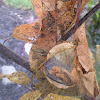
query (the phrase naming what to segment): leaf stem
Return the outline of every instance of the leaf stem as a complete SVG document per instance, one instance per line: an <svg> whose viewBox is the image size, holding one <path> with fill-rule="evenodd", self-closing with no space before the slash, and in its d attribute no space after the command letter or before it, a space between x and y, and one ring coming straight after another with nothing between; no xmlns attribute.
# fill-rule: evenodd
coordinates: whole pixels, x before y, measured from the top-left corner
<svg viewBox="0 0 100 100"><path fill-rule="evenodd" d="M34 73L32 73L30 84L31 84L31 89L34 90L35 90L35 85L33 83L33 77Z"/></svg>
<svg viewBox="0 0 100 100"><path fill-rule="evenodd" d="M28 89L30 91L34 91L28 87L29 86L24 85L24 87Z"/></svg>

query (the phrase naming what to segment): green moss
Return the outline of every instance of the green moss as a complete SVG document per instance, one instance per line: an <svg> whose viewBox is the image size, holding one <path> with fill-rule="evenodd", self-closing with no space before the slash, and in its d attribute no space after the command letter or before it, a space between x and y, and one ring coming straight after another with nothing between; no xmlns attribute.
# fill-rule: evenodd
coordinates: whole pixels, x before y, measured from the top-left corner
<svg viewBox="0 0 100 100"><path fill-rule="evenodd" d="M28 9L33 9L32 5L30 1L31 0L3 0L3 1L6 5L11 6L15 8Z"/></svg>

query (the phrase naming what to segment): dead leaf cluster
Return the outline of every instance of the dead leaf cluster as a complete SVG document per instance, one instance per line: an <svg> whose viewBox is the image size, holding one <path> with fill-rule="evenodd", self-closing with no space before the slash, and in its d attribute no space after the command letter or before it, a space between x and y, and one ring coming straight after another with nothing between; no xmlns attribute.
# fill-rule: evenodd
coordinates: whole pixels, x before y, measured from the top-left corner
<svg viewBox="0 0 100 100"><path fill-rule="evenodd" d="M48 61L44 63L44 72L49 82L59 88L61 88L66 89L75 85L78 86L78 90L80 91L80 94L85 96L86 95L91 97L95 97L99 94L99 90L98 85L96 79L95 72L95 68L94 64L95 62L92 54L88 47L88 45L85 32L85 24L83 24L76 32L74 36L74 38L73 43L75 44L69 43L64 43L57 45L50 50L47 56ZM89 88L90 87L92 88Z"/></svg>
<svg viewBox="0 0 100 100"><path fill-rule="evenodd" d="M33 7L38 19L37 22L34 23L21 25L16 27L13 31L12 37L22 40L26 42L34 43L31 49L29 56L29 63L32 70L35 74L35 78L39 80L39 82L35 84L35 86L37 90L33 92L30 92L24 95L20 100L28 99L30 100L37 99L40 95L43 97L47 97L42 100L57 100L55 99L62 100L80 100L74 98L64 96L67 95L68 96L78 96L82 95L85 96L96 97L99 93L99 91L96 79L95 73L95 69L94 64L95 62L92 54L88 47L88 45L85 32L85 25L83 24L76 32L74 36L73 43L63 41L57 43L58 39L59 40L66 30L68 31L75 23L78 16L77 17L78 10L82 10L86 4L89 0L82 0L80 9L78 9L78 1L76 0L31 0ZM8 79L16 83L20 84L25 85L29 83L29 80L25 74L21 72L15 72L8 77ZM1 75L0 79L6 76ZM65 95L61 96L59 95Z"/></svg>

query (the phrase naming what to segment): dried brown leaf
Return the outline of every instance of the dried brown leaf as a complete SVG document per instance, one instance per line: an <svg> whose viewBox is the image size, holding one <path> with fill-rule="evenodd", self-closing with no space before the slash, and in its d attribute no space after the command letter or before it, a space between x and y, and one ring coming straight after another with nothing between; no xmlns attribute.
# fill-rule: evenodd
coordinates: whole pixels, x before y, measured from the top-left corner
<svg viewBox="0 0 100 100"><path fill-rule="evenodd" d="M41 94L39 90L35 90L37 91L32 91L25 94L19 99L21 100L37 100L37 98L39 98Z"/></svg>
<svg viewBox="0 0 100 100"><path fill-rule="evenodd" d="M50 50L47 56L47 60L48 58L47 62L44 63L44 71L47 77L47 78L50 82L51 83L59 88L68 88L68 87L73 85L70 81L69 83L67 78L64 74L60 74L61 71L64 72L63 70L67 70L65 71L68 72L68 77L72 76L70 75L72 71L74 66L73 66L74 50L74 45L71 43L64 42L64 43L57 45ZM59 79L55 79L58 78L59 77L63 79L63 81ZM53 81L52 79L54 77L54 79ZM60 84L58 83L62 83L63 84ZM66 84L64 84L65 81ZM56 80L56 82L54 81L55 80ZM53 77L53 73L54 75ZM51 78L50 76L51 74ZM71 79L72 81L72 78Z"/></svg>
<svg viewBox="0 0 100 100"><path fill-rule="evenodd" d="M30 0L32 3L33 7L38 19L38 21L40 24L41 26L42 24L43 15L42 8L42 2L41 1L43 0Z"/></svg>
<svg viewBox="0 0 100 100"><path fill-rule="evenodd" d="M85 28L85 24L83 24L76 32L74 36L74 43L76 46L76 54L78 58L79 62L86 72L92 71L94 68L92 58L90 56L88 45L86 37Z"/></svg>
<svg viewBox="0 0 100 100"><path fill-rule="evenodd" d="M83 83L87 91L88 95L89 96L94 97L94 88L95 90L94 86L95 87L94 83L95 79L94 81L95 77L94 79L95 75L95 72L91 72L87 74L86 74L82 77ZM92 75L92 79L91 77ZM89 89L89 87L90 87L90 88Z"/></svg>
<svg viewBox="0 0 100 100"><path fill-rule="evenodd" d="M19 26L16 27L13 31L12 37L17 38L15 39L23 40L23 41L32 43L32 42L36 41L36 40L40 33L40 24L36 22L36 23L27 24L23 24Z"/></svg>
<svg viewBox="0 0 100 100"><path fill-rule="evenodd" d="M86 40L85 26L85 22L76 32L74 36L74 43L76 47L75 46L75 50L74 65L75 67L72 73L73 77L74 81L75 80L79 87L80 93L83 95L87 95L91 97L96 97L98 95L99 91L95 76L95 71L94 67L95 63L94 65L95 62L92 54L88 47L87 38ZM92 88L89 88L90 87Z"/></svg>
<svg viewBox="0 0 100 100"><path fill-rule="evenodd" d="M57 54L61 53L62 52L68 52L66 51L71 52L73 51L74 47L73 43L69 42L65 42L60 44L59 44L52 48L49 52L47 56L47 59L49 59ZM72 51L69 50L73 49L72 50ZM64 56L64 55L63 54L63 56Z"/></svg>
<svg viewBox="0 0 100 100"><path fill-rule="evenodd" d="M98 96L99 92L99 90L95 75L95 71L90 72L86 74L82 75L79 70L76 69L78 68L75 68L72 73L72 74L74 78L74 79L78 85L79 89L81 95L85 96L86 95L93 98L97 96Z"/></svg>
<svg viewBox="0 0 100 100"><path fill-rule="evenodd" d="M24 72L18 71L13 73L8 77L9 80L18 84L25 85L30 83L30 81L26 74Z"/></svg>

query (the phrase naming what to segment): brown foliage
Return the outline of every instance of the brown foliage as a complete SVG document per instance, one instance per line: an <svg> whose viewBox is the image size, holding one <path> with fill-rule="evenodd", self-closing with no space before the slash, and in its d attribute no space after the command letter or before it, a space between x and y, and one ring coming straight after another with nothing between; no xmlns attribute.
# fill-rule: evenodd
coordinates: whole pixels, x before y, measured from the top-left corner
<svg viewBox="0 0 100 100"><path fill-rule="evenodd" d="M47 57L49 57L49 58L45 64L44 62L44 71L47 78L49 82L59 88L67 88L75 85L79 87L78 88L80 92L80 94L84 96L86 95L92 97L92 98L97 96L99 93L98 85L97 84L95 74L94 64L94 60L93 56L90 51L88 47L85 31L84 26L85 28L84 23L76 32L74 36L74 46L72 46L72 49L74 49L74 55L70 48L70 53L68 49L71 47L71 43L69 46L68 44L64 45L64 43L56 46L52 48L49 52ZM70 60L72 62L69 64ZM64 47L67 46L66 48ZM70 56L67 55L69 54ZM71 55L73 54L74 56ZM70 64L73 63L72 65ZM84 48L81 48L82 47ZM90 87L92 88L89 88Z"/></svg>
<svg viewBox="0 0 100 100"><path fill-rule="evenodd" d="M86 95L91 97L95 97L98 95L99 91L96 80L95 74L94 63L94 59L88 47L85 31L84 27L85 28L84 24L77 30L74 36L74 38L73 43L58 42L59 38L63 35L64 35L65 30L69 30L75 23L77 18L79 18L79 14L78 16L79 11L81 11L89 0L82 0L80 6L82 7L76 7L78 6L78 1L76 0L31 0L32 3L38 19L38 21L34 23L21 25L15 28L12 36L18 39L24 40L24 41L34 43L32 47L30 52L29 59L30 66L33 72L35 72L35 76L39 81L42 77L43 78L47 79L36 84L36 89L40 90L41 93L42 91L42 97L44 97L48 94L52 92L55 93L62 95L78 96L81 95L85 96ZM87 88L90 87L91 85L91 88Z"/></svg>

